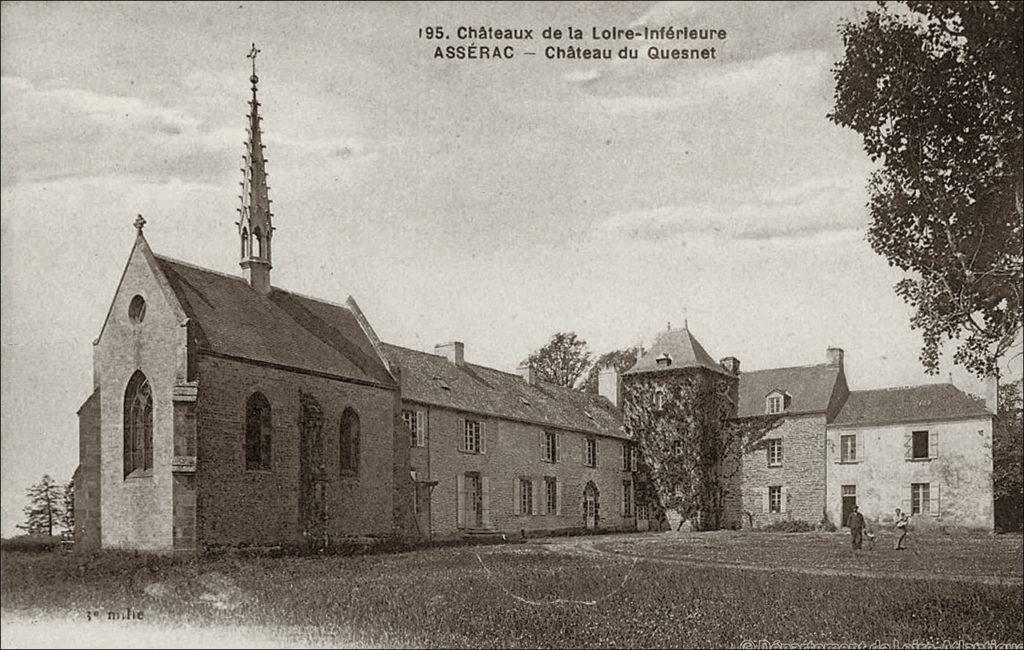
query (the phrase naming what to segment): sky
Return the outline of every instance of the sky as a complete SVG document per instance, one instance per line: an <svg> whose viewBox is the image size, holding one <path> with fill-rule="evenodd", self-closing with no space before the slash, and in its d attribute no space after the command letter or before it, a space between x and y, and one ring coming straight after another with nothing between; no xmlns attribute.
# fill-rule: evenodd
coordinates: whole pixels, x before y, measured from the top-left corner
<svg viewBox="0 0 1024 650"><path fill-rule="evenodd" d="M228 273L239 273L235 222L247 111L250 42L258 43L261 109L275 222L273 284L340 303L352 294L384 341L424 350L444 341L462 340L470 362L510 370L557 331L574 330L598 353L649 341L669 323L688 327L714 357L737 356L744 370L823 363L827 346L845 348L848 379L853 389L949 381L980 395L984 388L947 362L938 376L926 376L918 359L922 339L908 326L912 311L892 290L903 275L871 250L865 239L868 161L858 135L826 120L834 98L831 68L843 52L837 24L864 11L863 3L737 3L337 4L303 3L118 4L5 2L0 9L2 152L0 159L0 297L2 489L0 531L9 536L21 518L25 488L45 473L67 481L77 465L77 409L90 393L92 347L133 243L135 214L146 216L146 237L155 252ZM637 61L548 60L546 45L608 46L591 40L541 42L544 27L635 27L643 25L726 29L713 60L647 60L647 42L614 41L641 49ZM442 26L455 46L458 26L534 29L534 41L516 42L512 60L435 60L435 43L419 37L420 27ZM1020 356L1006 371L1019 378Z"/></svg>

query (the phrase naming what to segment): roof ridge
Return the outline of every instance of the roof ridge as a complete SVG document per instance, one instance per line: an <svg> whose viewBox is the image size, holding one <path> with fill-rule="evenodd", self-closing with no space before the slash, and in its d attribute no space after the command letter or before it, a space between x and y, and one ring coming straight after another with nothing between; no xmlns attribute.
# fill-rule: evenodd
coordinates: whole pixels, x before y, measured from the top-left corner
<svg viewBox="0 0 1024 650"><path fill-rule="evenodd" d="M816 368L822 368L833 367L832 364L826 363L822 363L818 364L802 365L770 368L755 370L747 370L745 371L741 369L740 375L748 375L758 373L771 372L783 370L809 369Z"/></svg>
<svg viewBox="0 0 1024 650"><path fill-rule="evenodd" d="M243 277L204 267L162 254L158 254L154 253L154 257L160 260L180 265L197 270L209 273L248 284L248 282Z"/></svg>
<svg viewBox="0 0 1024 650"><path fill-rule="evenodd" d="M935 386L949 386L960 392L968 394L951 382L946 381L940 382L920 384L906 385L885 387L851 390L850 393L882 392L905 390Z"/></svg>

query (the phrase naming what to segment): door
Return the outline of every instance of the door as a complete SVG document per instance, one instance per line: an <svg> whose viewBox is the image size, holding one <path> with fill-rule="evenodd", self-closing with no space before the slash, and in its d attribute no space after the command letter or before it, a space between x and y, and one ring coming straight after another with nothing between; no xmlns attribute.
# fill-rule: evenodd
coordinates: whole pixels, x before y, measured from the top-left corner
<svg viewBox="0 0 1024 650"><path fill-rule="evenodd" d="M842 485L842 498L841 521L840 525L843 527L848 527L848 519L854 508L857 504L856 497L856 490L855 485Z"/></svg>
<svg viewBox="0 0 1024 650"><path fill-rule="evenodd" d="M468 528L481 528L483 525L483 517L482 488L480 474L466 474L465 520Z"/></svg>
<svg viewBox="0 0 1024 650"><path fill-rule="evenodd" d="M316 399L304 393L300 393L301 418L300 423L300 450L299 467L300 479L299 512L300 526L305 542L310 545L322 547L328 544L327 533L326 492L327 484L324 460L323 419L323 411Z"/></svg>
<svg viewBox="0 0 1024 650"><path fill-rule="evenodd" d="M593 529L597 527L598 513L598 490L592 481L585 486L583 504L585 527L588 529Z"/></svg>

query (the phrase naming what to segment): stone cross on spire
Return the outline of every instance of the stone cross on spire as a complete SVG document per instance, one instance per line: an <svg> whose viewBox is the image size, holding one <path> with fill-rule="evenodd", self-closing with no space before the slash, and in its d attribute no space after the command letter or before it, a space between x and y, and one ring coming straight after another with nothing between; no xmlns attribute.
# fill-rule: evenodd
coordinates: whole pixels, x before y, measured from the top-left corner
<svg viewBox="0 0 1024 650"><path fill-rule="evenodd" d="M250 52L246 55L252 62L250 110L248 116L248 135L244 160L239 226L241 245L241 266L248 274L251 286L264 293L270 290L270 271L272 267L271 242L273 231L267 180L266 164L263 149L257 89L258 78L256 74L255 60L260 51L253 42Z"/></svg>
<svg viewBox="0 0 1024 650"><path fill-rule="evenodd" d="M146 221L142 215L138 214L134 221L133 225L137 231L137 235L140 236L143 234L143 229L146 223Z"/></svg>

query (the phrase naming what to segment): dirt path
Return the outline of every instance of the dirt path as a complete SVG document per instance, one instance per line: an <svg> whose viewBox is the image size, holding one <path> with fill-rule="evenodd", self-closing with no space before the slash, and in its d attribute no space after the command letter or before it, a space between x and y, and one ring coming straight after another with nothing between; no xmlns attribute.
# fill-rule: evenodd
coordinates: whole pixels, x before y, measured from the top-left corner
<svg viewBox="0 0 1024 650"><path fill-rule="evenodd" d="M569 538L563 539L540 541L536 542L551 551L588 556L612 556L672 565L699 568L706 567L721 568L772 573L781 572L809 575L832 576L846 576L870 578L893 578L894 574L890 571L849 568L845 569L820 567L776 566L685 558L663 557L603 548L608 542L584 538ZM903 570L898 573L898 579L932 580L993 585L1018 586L1024 585L1024 578L1017 576L962 574L942 574L924 571Z"/></svg>

